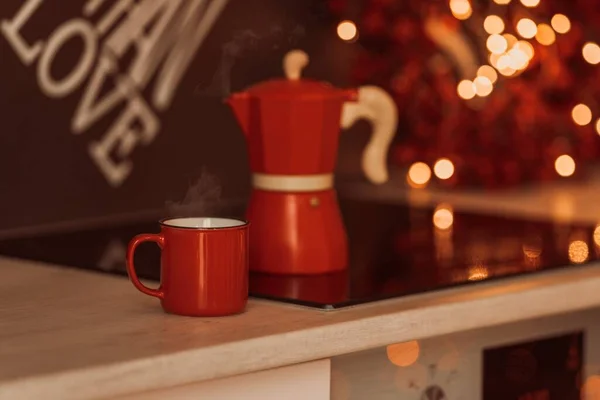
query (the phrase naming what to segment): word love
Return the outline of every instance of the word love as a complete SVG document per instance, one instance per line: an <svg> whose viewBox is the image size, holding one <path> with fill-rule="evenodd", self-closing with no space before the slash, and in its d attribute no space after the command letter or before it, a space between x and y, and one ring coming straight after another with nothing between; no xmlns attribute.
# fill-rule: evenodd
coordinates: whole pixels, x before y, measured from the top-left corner
<svg viewBox="0 0 600 400"><path fill-rule="evenodd" d="M84 87L83 93L71 121L72 134L83 134L109 114L118 115L101 138L89 144L89 154L111 186L121 186L133 169L131 154L138 144L148 145L153 142L160 130L161 124L156 112L165 111L171 104L176 90L199 48L225 6L228 0L114 0L110 6L105 5L106 0L89 0L83 4L82 16L65 21L46 37L24 37L23 33L28 25L35 25L35 20L42 17L45 0L26 0L12 18L0 21L0 31L23 64L36 70L37 82L43 94L54 99L63 99ZM75 39L83 44L75 62L63 77L53 76L52 69L66 44ZM133 59L123 71L119 66L119 62L133 54ZM143 93L149 93L150 100L145 99ZM151 91L145 89L153 81ZM56 0L52 6L57 7L60 1Z"/></svg>

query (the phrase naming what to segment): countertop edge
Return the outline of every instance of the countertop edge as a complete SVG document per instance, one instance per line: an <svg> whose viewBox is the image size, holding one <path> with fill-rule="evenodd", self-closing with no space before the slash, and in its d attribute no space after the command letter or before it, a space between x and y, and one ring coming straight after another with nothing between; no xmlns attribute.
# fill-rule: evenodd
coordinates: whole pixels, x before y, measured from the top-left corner
<svg viewBox="0 0 600 400"><path fill-rule="evenodd" d="M325 316L323 325L315 327L179 352L51 374L33 376L16 380L0 382L0 398L23 399L43 397L78 398L103 398L171 387L258 371L340 355L400 342L419 339L591 308L600 306L600 271L597 263L574 270L558 271L536 276L514 278L482 284L475 288L456 289L435 293L436 299L427 305L426 295L412 297L426 299L422 307L405 308L397 299L354 308L361 311L360 315L338 322ZM352 313L353 309L325 313L332 315ZM234 363L222 361L231 359L236 354L245 354ZM198 360L212 368L197 368ZM441 296L449 301L439 301Z"/></svg>

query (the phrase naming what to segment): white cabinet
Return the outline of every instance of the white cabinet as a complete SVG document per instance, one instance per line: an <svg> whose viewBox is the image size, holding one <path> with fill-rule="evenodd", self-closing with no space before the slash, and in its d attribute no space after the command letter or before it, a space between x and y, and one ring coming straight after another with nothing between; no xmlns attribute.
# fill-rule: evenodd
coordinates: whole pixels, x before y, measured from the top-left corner
<svg viewBox="0 0 600 400"><path fill-rule="evenodd" d="M135 394L118 398L118 400L168 400L197 399L224 400L243 400L248 399L255 400L328 400L330 396L330 384L331 378L330 360L327 359L242 375L192 384L166 389Z"/></svg>

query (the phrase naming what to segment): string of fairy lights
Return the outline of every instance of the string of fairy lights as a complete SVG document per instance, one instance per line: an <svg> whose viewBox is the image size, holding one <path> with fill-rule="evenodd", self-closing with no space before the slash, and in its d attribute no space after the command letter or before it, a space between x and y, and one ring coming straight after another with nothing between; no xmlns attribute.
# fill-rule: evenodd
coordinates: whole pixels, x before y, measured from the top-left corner
<svg viewBox="0 0 600 400"><path fill-rule="evenodd" d="M548 23L543 22L537 23L526 15L513 22L515 35L507 32L509 23L497 14L491 14L483 17L483 28L487 34L485 45L488 51L489 64L485 64L475 68L477 72L475 78L461 80L457 86L457 95L466 101L474 101L491 95L499 79L511 79L526 71L535 55L534 40L543 46L551 46L557 41L557 35L567 35L571 29L571 20L565 14L555 14ZM454 249L452 238L454 221L453 207L449 204L443 203L437 205L432 217L432 223L435 228L435 238L436 256L441 260L446 258L451 259ZM407 183L414 188L425 188L434 176L440 180L450 179L455 174L455 166L449 158L439 158L433 164L432 169L426 162L415 162L409 168L406 177ZM585 235L577 231L568 237L564 250L572 264L580 264L587 261L592 250ZM542 251L541 242L532 241L521 246L525 265L533 269L539 266ZM571 114L573 122L579 126L587 126L592 123L594 116L590 107L583 102L573 107ZM450 11L457 20L468 20L473 14L470 0L449 0ZM337 34L340 39L350 43L358 40L359 32L355 23L349 20L344 20L337 25ZM559 176L568 177L574 174L576 167L574 159L566 153L557 157L554 164L556 172ZM587 42L582 46L581 53L584 60L591 65L600 64L600 46L593 42ZM490 277L490 273L484 262L476 262L466 271L468 280L475 281L484 280ZM396 347L390 346L388 350L388 359L397 366L408 366L416 360L396 356ZM587 393L600 393L600 374L587 379L583 386ZM512 0L528 8L536 8L544 0ZM559 202L555 204L557 216L573 209L572 203L564 204ZM596 251L600 251L600 223L593 232L593 240ZM498 6L508 6L511 0L493 0ZM596 131L600 136L600 118L596 120ZM500 242L498 248L507 247ZM411 342L410 347L414 348L415 344Z"/></svg>
<svg viewBox="0 0 600 400"><path fill-rule="evenodd" d="M529 17L520 18L514 22L515 35L507 32L508 22L498 15L490 14L483 19L483 27L488 36L485 42L488 53L489 63L478 67L476 76L471 80L465 79L457 84L457 95L466 101L487 97L493 93L494 87L501 78L514 78L526 71L535 55L535 50L531 40L537 41L541 46L551 46L557 41L557 35L567 35L571 29L571 20L565 14L554 14L548 23L543 22L537 23ZM451 258L453 250L452 234L454 221L453 207L449 204L443 203L437 205L432 217L432 222L435 228L436 254L440 259ZM455 172L455 166L449 158L439 158L430 169L428 163L416 162L411 165L407 174L407 183L414 188L424 188L434 176L441 180L451 179ZM587 237L577 230L568 238L565 250L571 263L580 264L588 261L591 251ZM522 251L526 265L534 269L538 267L542 250L541 243L533 241L522 245ZM594 116L591 108L586 103L579 103L571 111L571 118L577 126L587 126L592 123ZM473 9L469 0L449 0L450 11L457 20L468 20L473 14ZM349 42L355 42L360 34L355 23L349 20L344 20L337 25L337 34L340 39ZM571 156L564 154L557 157L555 161L555 169L558 175L565 177L573 175L576 167L575 162ZM586 62L592 65L600 65L600 46L593 42L587 42L582 46L581 55ZM474 281L487 279L490 275L485 263L476 263L467 270L467 279ZM388 357L392 363L398 366L407 366L415 362L414 357L406 358L398 357L396 353L404 349L388 346ZM493 0L498 6L508 6L512 1L528 8L536 8L544 0ZM600 375L595 375L588 378L583 385L587 393L600 393ZM596 251L600 251L600 223L593 232L593 240ZM566 205L558 202L555 209L561 216L564 211L574 209L570 203ZM405 344L414 351L415 346L418 355L418 343ZM596 131L600 136L600 117L595 124Z"/></svg>
<svg viewBox="0 0 600 400"><path fill-rule="evenodd" d="M571 29L571 21L565 14L555 14L550 20L549 24L543 22L537 23L530 18L526 17L519 18L514 25L516 36L507 32L508 23L498 15L492 14L485 17L483 27L488 35L486 42L490 65L483 65L478 69L477 76L472 80L462 80L457 87L457 92L460 97L466 100L470 100L476 97L485 97L491 94L499 78L498 74L508 78L515 77L526 70L535 54L534 48L530 41L534 39L542 46L552 46L556 42L557 34L567 35ZM472 16L473 10L470 0L449 0L450 13L459 20L467 20ZM591 109L587 104L579 103L572 108L571 116L575 124L581 126L586 126L593 122L593 114ZM568 154L564 154L557 157L554 164L557 174L563 177L568 177L574 175L576 168L575 160ZM581 51L584 60L590 64L595 65L600 64L600 46L593 42L586 42ZM522 5L527 8L536 8L542 0L519 0ZM497 5L508 6L512 0L493 0ZM596 131L600 136L600 117L596 122Z"/></svg>
<svg viewBox="0 0 600 400"><path fill-rule="evenodd" d="M488 35L486 42L490 65L483 65L478 69L477 76L472 80L462 80L457 87L458 96L466 100L489 96L493 91L494 85L499 79L498 73L507 78L515 77L527 69L535 54L534 48L530 41L534 39L542 46L552 46L557 41L557 35L567 35L571 29L571 22L567 15L561 14L553 14L549 24L543 22L538 23L527 17L519 18L515 24L515 30L520 39L506 31L508 24L498 15L492 14L485 17L483 27ZM587 242L576 237L568 244L568 255L571 262L577 264L587 261L589 256L589 248ZM577 126L587 126L592 123L594 116L590 106L580 102L571 109L571 118ZM465 20L471 17L473 10L469 0L449 0L449 6L453 16L459 20ZM559 176L568 177L574 174L576 167L575 160L566 153L557 157L555 161L555 170ZM586 62L592 65L600 65L600 47L597 43L589 41L582 46L581 55ZM426 164L417 166L416 174L411 178L411 169L415 168L416 163L409 169L408 180L417 178L420 185L426 184L431 174L425 170ZM523 7L536 8L543 0L513 0L519 1ZM593 239L596 246L600 250L600 223L595 228ZM434 174L441 179L448 179L438 174L444 169L436 170L441 160L438 160L434 166ZM512 0L493 0L499 6L508 6ZM595 131L600 135L600 118L596 118ZM531 258L531 256L524 247L525 256ZM596 393L600 393L600 386L596 386ZM434 219L434 225L440 228Z"/></svg>
<svg viewBox="0 0 600 400"><path fill-rule="evenodd" d="M556 43L557 35L567 35L571 29L571 22L568 16L561 14L554 14L548 22L536 22L528 15L513 21L514 29L513 33L509 32L510 22L495 14L489 14L483 20L483 28L487 35L485 42L489 62L478 67L476 76L471 79L463 79L457 85L457 95L465 101L472 101L490 96L501 79L509 79L517 77L527 70L536 53L532 43L533 39L543 46L551 46ZM425 188L434 176L440 180L450 179L455 173L454 163L449 158L440 158L434 162L432 169L426 162L415 162L409 167L406 182L413 188ZM590 125L595 117L590 106L582 102L574 106L571 112L571 118L575 124L582 127ZM449 0L449 10L457 20L466 21L473 16L474 11L470 0ZM576 162L569 154L561 154L554 161L555 172L562 177L571 177L576 171ZM359 33L356 24L348 19L338 23L337 30L338 37L347 42L354 42L358 39ZM591 41L584 44L581 50L581 55L586 62L592 65L600 64L600 45ZM508 6L511 2L518 3L528 9L534 9L544 0L492 0L499 6ZM600 135L600 116L596 116L595 131Z"/></svg>

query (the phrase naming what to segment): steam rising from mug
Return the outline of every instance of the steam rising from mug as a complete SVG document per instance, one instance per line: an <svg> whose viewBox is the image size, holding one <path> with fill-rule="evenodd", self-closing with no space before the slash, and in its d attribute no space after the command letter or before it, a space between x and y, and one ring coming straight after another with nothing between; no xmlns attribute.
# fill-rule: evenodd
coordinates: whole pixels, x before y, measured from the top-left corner
<svg viewBox="0 0 600 400"><path fill-rule="evenodd" d="M216 215L220 206L222 188L218 178L215 175L211 174L204 168L201 173L201 176L189 188L183 200L179 202L167 201L166 205L168 216L193 217L200 217L210 215Z"/></svg>
<svg viewBox="0 0 600 400"><path fill-rule="evenodd" d="M231 78L232 70L236 62L241 58L250 56L262 48L269 48L272 50L276 50L284 46L294 46L298 40L305 34L305 29L299 25L284 34L284 30L280 27L272 27L268 33L260 34L251 30L239 31L234 34L232 39L223 45L220 64L209 85L205 87L198 86L196 92L202 96L211 96L226 97L231 94Z"/></svg>

